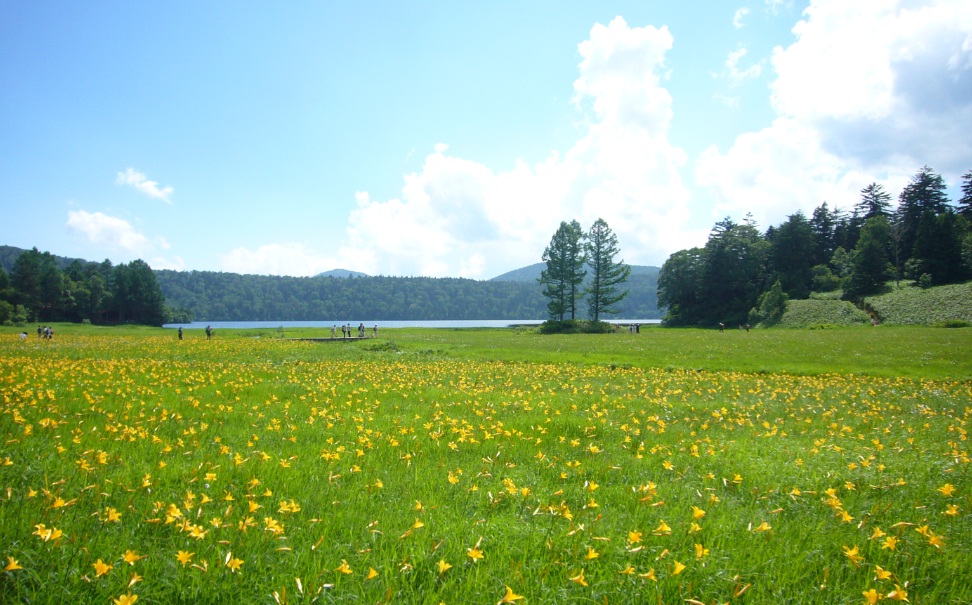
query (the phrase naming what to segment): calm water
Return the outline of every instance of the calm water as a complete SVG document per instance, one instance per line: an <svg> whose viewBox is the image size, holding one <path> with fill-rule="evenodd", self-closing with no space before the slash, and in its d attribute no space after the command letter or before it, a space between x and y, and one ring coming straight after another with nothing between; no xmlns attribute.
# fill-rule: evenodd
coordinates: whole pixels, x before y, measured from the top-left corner
<svg viewBox="0 0 972 605"><path fill-rule="evenodd" d="M377 324L380 328L501 328L516 325L540 325L543 320L443 320L421 321L360 321L242 321L238 322L230 321L196 322L177 324L165 324L165 328L203 329L207 326L211 326L214 330L225 329L272 328L296 328L301 327L328 328L333 325L340 329L340 325L349 324L356 328L360 323L364 323L369 330ZM662 320L654 319L610 319L609 323L622 324L658 324Z"/></svg>

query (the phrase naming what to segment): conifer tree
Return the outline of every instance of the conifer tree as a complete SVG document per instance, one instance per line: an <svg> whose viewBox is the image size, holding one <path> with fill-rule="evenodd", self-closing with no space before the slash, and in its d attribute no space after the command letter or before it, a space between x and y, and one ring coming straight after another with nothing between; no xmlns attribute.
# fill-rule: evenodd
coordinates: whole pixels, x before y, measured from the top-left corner
<svg viewBox="0 0 972 605"><path fill-rule="evenodd" d="M601 315L617 313L614 306L628 294L628 290L621 290L620 286L626 281L632 269L622 261L614 261L619 252L616 236L605 221L599 218L592 226L588 234L586 244L587 262L591 270L591 278L585 291L588 296L589 317L596 322L600 320Z"/></svg>
<svg viewBox="0 0 972 605"><path fill-rule="evenodd" d="M544 252L542 259L546 264L546 268L541 271L540 283L544 286L543 293L548 300L548 312L551 320L563 321L568 315L570 319L575 319L576 306L581 294L579 290L586 274L584 267L586 260L583 242L584 235L579 223L575 220L570 223L562 222Z"/></svg>

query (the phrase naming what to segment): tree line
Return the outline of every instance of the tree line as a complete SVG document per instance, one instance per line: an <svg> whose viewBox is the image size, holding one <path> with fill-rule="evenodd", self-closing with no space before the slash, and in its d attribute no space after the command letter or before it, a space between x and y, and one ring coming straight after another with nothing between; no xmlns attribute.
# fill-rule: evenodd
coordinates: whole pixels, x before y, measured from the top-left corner
<svg viewBox="0 0 972 605"><path fill-rule="evenodd" d="M354 320L545 319L548 304L537 281L541 265L522 268L523 275L511 281L449 278L364 276L346 277L321 276L313 277L272 276L205 271L152 270L142 261L116 266L57 256L47 253L0 245L0 322L15 323L89 320L93 323L137 322L157 325L164 322L215 321L345 321ZM626 285L631 294L614 307L627 318L660 318L656 297L657 267L636 267Z"/></svg>
<svg viewBox="0 0 972 605"><path fill-rule="evenodd" d="M771 323L781 315L787 299L808 298L812 292L829 292L858 303L867 296L882 292L890 280L910 279L923 287L960 282L972 278L972 170L962 176L961 195L954 206L949 200L944 179L927 166L921 168L901 191L893 209L890 194L879 184L873 183L864 188L857 203L849 213L822 203L809 218L799 211L789 216L786 221L761 233L749 215L739 224L727 217L714 225L705 246L678 251L670 256L661 269L658 280L658 303L667 308L666 325L715 325L719 323Z"/></svg>
<svg viewBox="0 0 972 605"><path fill-rule="evenodd" d="M58 321L104 323L131 323L161 325L173 315L165 306L165 299L152 269L142 260L116 265L107 260L97 263L74 259L65 264L61 258L35 248L25 251L3 246L3 252L6 257L14 256L9 274L0 264L0 323L18 325L30 322L54 322Z"/></svg>
<svg viewBox="0 0 972 605"><path fill-rule="evenodd" d="M589 318L596 323L604 315L615 314L620 311L619 303L628 295L629 291L621 288L631 275L631 267L614 259L619 253L617 237L604 220L599 218L586 234L576 220L570 222L562 221L543 254L542 259L546 266L538 280L543 287L543 294L547 299L547 311L550 321L576 320L578 304L586 297Z"/></svg>

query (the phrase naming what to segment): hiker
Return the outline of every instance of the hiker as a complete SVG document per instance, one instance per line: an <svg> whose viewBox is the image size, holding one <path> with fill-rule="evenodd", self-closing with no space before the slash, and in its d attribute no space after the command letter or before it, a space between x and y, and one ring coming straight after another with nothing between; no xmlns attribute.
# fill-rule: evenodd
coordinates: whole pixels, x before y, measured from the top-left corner
<svg viewBox="0 0 972 605"><path fill-rule="evenodd" d="M336 325L334 324L332 324L331 331L331 337L333 340L336 336Z"/></svg>
<svg viewBox="0 0 972 605"><path fill-rule="evenodd" d="M722 322L719 323L719 328L720 332L724 332L725 326L726 325Z"/></svg>
<svg viewBox="0 0 972 605"><path fill-rule="evenodd" d="M183 340L183 328L180 326L178 329L178 338L180 341Z"/></svg>
<svg viewBox="0 0 972 605"><path fill-rule="evenodd" d="M208 325L205 329L207 340L211 340L212 334L212 329L210 325Z"/></svg>
<svg viewBox="0 0 972 605"><path fill-rule="evenodd" d="M378 337L378 326L376 323L373 328L373 337L376 338Z"/></svg>

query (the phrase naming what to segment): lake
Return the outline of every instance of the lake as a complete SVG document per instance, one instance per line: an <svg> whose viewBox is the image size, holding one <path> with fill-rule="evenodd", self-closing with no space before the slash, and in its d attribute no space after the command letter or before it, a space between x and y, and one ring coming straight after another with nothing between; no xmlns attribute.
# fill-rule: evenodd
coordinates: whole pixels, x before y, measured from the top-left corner
<svg viewBox="0 0 972 605"><path fill-rule="evenodd" d="M336 322L326 321L219 321L164 324L165 328L203 329L208 325L215 330L224 329L287 328L326 328L350 324L355 328L362 322L369 329L376 325L382 328L503 328L515 325L540 325L543 320L433 320L421 321L399 320L387 320L383 321L340 321ZM610 319L607 323L622 324L659 324L662 320L656 319Z"/></svg>

